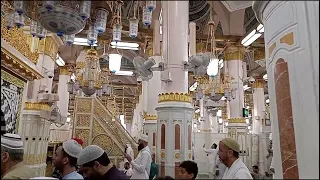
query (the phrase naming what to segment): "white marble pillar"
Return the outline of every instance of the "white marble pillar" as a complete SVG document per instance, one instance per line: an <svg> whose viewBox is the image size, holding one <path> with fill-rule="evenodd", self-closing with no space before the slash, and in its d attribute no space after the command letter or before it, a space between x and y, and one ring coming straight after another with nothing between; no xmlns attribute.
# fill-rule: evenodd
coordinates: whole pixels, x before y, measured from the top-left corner
<svg viewBox="0 0 320 180"><path fill-rule="evenodd" d="M274 155L275 179L319 179L319 71L319 1L255 1L252 5L258 20L264 25L264 36L265 44L269 94L271 111L273 144Z"/></svg>
<svg viewBox="0 0 320 180"><path fill-rule="evenodd" d="M190 22L189 25L189 56L196 55L196 23L194 22Z"/></svg>
<svg viewBox="0 0 320 180"><path fill-rule="evenodd" d="M147 111L144 116L144 130L148 135L149 141L148 141L149 146L152 151L152 153L156 153L155 147L156 149L156 142L157 120L157 113L156 109L158 102L158 96L161 92L161 72L159 71L154 71L153 74L153 78L148 81L147 96ZM160 43L161 39L160 32L160 21L158 20L154 20L154 27L153 48L153 54L152 58L156 61L156 65L154 66L158 66L161 61L160 50Z"/></svg>
<svg viewBox="0 0 320 180"><path fill-rule="evenodd" d="M217 133L219 132L219 128L218 117L217 118L216 113L213 113L209 114L209 120L211 124L211 132L213 133Z"/></svg>
<svg viewBox="0 0 320 180"><path fill-rule="evenodd" d="M37 42L35 52L39 52L39 57L36 65L40 72L44 75L43 79L33 81L28 83L23 102L24 103L21 117L21 128L19 128L19 133L24 143L25 148L24 157L24 163L30 167L35 170L37 176L45 176L47 151L49 139L49 129L50 123L47 118L43 118L43 114L49 114L51 110L51 106L45 102L40 102L39 96L39 92L47 93L51 93L53 77L54 73L55 59L57 52L58 48L63 44L62 40L55 35L49 34L46 38L40 41L35 41Z"/></svg>
<svg viewBox="0 0 320 180"><path fill-rule="evenodd" d="M256 83L255 81L253 85L252 83L253 93L253 105L252 126L252 137L254 138L252 142L253 142L252 147L252 157L251 155L253 165L258 165L259 169L263 170L263 171L260 172L264 172L264 160L263 155L266 156L267 154L264 155L263 144L262 139L263 138L259 137L262 132L262 121L264 121L265 117L265 107L264 86L264 80L258 79L256 77Z"/></svg>
<svg viewBox="0 0 320 180"><path fill-rule="evenodd" d="M179 171L177 167L181 162L192 158L191 143L192 122L194 110L191 104L192 99L188 94L188 72L183 70L183 62L188 60L188 47L189 1L162 1L163 31L163 39L162 43L163 47L163 56L166 63L166 69L170 74L171 82L162 82L162 92L164 93L159 96L159 102L157 108L156 108L158 116L157 131L157 140L156 155L157 162L160 166L160 176L168 175L175 178L175 174Z"/></svg>
<svg viewBox="0 0 320 180"><path fill-rule="evenodd" d="M127 122L125 123L126 127L125 127L129 134L131 135L132 121L131 122Z"/></svg>
<svg viewBox="0 0 320 180"><path fill-rule="evenodd" d="M60 67L60 72L59 76L58 89L59 100L57 103L57 105L59 109L61 115L64 119L65 121L68 115L69 97L68 87L68 83L70 80L70 74L72 74L68 71L68 67Z"/></svg>
<svg viewBox="0 0 320 180"><path fill-rule="evenodd" d="M225 53L225 61L227 61L227 66L229 75L232 79L231 81L231 85L230 89L235 89L234 97L228 103L228 136L238 140L240 147L241 151L240 156L245 163L248 152L247 141L247 125L245 120L243 117L244 98L243 81L242 83L243 75L243 66L244 52L244 48L239 46L229 46ZM241 154L245 152L246 154Z"/></svg>
<svg viewBox="0 0 320 180"><path fill-rule="evenodd" d="M38 61L36 65L39 70L44 74L44 78L37 80L35 80L31 83L33 84L32 93L32 97L29 97L28 100L30 102L36 102L38 101L39 91L43 88L41 87L45 88L43 90L48 91L48 93L51 93L52 89L52 87L53 77L49 78L47 73L51 73L53 76L55 62L52 58L42 53L39 55Z"/></svg>
<svg viewBox="0 0 320 180"><path fill-rule="evenodd" d="M25 148L24 157L24 162L34 170L38 176L45 176L47 151L49 139L49 132L50 122L46 119L40 117L40 111L44 111L48 112L51 111L51 107L48 104L39 102L39 91L41 90L48 91L48 93L51 93L52 83L53 78L49 78L47 74L50 70L53 75L55 61L47 55L41 53L38 60L37 67L45 76L44 78L39 80L35 80L32 82L28 82L28 86L26 86L27 89L30 83L31 87L32 85L31 96L25 96L23 102L24 104L22 112L21 125L20 131L19 133L24 143Z"/></svg>

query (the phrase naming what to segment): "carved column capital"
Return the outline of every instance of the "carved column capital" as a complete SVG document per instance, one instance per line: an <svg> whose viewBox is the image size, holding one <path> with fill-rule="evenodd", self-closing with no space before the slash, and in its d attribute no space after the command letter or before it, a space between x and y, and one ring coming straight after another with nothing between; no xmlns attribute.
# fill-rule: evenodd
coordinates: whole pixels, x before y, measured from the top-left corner
<svg viewBox="0 0 320 180"><path fill-rule="evenodd" d="M264 60L265 58L265 51L263 50L257 50L255 51L254 52L254 59L255 61L260 60Z"/></svg>
<svg viewBox="0 0 320 180"><path fill-rule="evenodd" d="M224 60L228 61L229 60L242 60L240 61L244 60L245 50L246 49L242 46L235 45L233 46L229 46L226 50L224 54Z"/></svg>

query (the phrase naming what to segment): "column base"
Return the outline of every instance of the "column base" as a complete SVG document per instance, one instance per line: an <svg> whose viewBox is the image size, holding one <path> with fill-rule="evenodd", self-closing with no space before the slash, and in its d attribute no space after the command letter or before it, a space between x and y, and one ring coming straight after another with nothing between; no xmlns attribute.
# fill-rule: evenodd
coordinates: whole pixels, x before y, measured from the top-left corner
<svg viewBox="0 0 320 180"><path fill-rule="evenodd" d="M23 127L21 129L20 135L25 147L24 158L24 163L31 168L35 170L37 176L46 176L46 171L47 163L46 165L47 154L49 139L49 128L51 123L47 120L42 118L41 119L40 110L24 110L23 113L21 123Z"/></svg>
<svg viewBox="0 0 320 180"><path fill-rule="evenodd" d="M192 159L192 143L191 139L192 131L192 120L194 112L193 106L187 102L168 101L159 103L157 108L156 108L158 116L157 127L157 137L157 141L156 162L162 162L159 165L159 174L162 176L170 176L175 178L178 172L177 167L183 161Z"/></svg>
<svg viewBox="0 0 320 180"><path fill-rule="evenodd" d="M45 163L41 163L43 164L29 165L27 166L35 171L35 175L39 177L45 177L46 175L46 170L47 164Z"/></svg>

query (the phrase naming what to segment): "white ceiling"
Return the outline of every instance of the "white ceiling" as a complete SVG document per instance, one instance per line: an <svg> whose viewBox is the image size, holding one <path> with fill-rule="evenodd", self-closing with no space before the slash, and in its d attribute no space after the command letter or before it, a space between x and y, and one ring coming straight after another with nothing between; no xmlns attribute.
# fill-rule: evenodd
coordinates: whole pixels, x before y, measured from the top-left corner
<svg viewBox="0 0 320 180"><path fill-rule="evenodd" d="M226 8L231 12L238 10L247 8L248 7L252 6L253 1L221 1Z"/></svg>

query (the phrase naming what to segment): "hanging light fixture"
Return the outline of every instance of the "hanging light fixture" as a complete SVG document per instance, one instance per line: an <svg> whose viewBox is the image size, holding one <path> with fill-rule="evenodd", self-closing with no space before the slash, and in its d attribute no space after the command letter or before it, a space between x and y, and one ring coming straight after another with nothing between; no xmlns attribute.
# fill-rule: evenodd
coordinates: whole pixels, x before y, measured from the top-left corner
<svg viewBox="0 0 320 180"><path fill-rule="evenodd" d="M98 32L95 30L93 25L92 24L89 26L89 30L87 36L87 43L91 46L95 44L97 40Z"/></svg>
<svg viewBox="0 0 320 180"><path fill-rule="evenodd" d="M14 27L14 13L10 13L6 14L4 20L5 18L5 25L9 30Z"/></svg>
<svg viewBox="0 0 320 180"><path fill-rule="evenodd" d="M37 22L36 21L32 21L30 27L30 33L34 38L36 36L37 32Z"/></svg>
<svg viewBox="0 0 320 180"><path fill-rule="evenodd" d="M25 20L24 16L20 14L17 12L14 14L14 21L15 25L19 28L25 25L24 19Z"/></svg>
<svg viewBox="0 0 320 180"><path fill-rule="evenodd" d="M102 78L99 60L98 53L97 51L93 49L89 49L87 52L85 64L84 68L81 68L81 70L77 72L76 78L76 82L79 81L80 88L85 95L90 96L96 93L97 93L98 90L102 89Z"/></svg>
<svg viewBox="0 0 320 180"><path fill-rule="evenodd" d="M40 40L46 37L47 32L46 29L44 29L41 25L37 25L37 31L36 35Z"/></svg>
<svg viewBox="0 0 320 180"><path fill-rule="evenodd" d="M113 50L109 55L109 70L114 73L120 70L121 66L121 63L122 55L119 54L121 53L119 53L117 48Z"/></svg>
<svg viewBox="0 0 320 180"><path fill-rule="evenodd" d="M137 4L135 1L134 8L134 14L132 18L131 18L129 22L130 22L129 35L132 39L133 38L137 37L138 31L138 26L139 20L136 18Z"/></svg>
<svg viewBox="0 0 320 180"><path fill-rule="evenodd" d="M212 78L218 74L219 70L219 58L218 60L215 56L211 58L210 61L210 62L207 68L207 73L211 78L212 76Z"/></svg>
<svg viewBox="0 0 320 180"><path fill-rule="evenodd" d="M114 42L118 42L121 41L121 35L122 25L118 24L115 24L113 27L113 40Z"/></svg>
<svg viewBox="0 0 320 180"><path fill-rule="evenodd" d="M146 8L150 11L152 12L156 7L156 1L146 1Z"/></svg>
<svg viewBox="0 0 320 180"><path fill-rule="evenodd" d="M41 26L50 32L57 33L58 36L69 35L76 34L83 30L86 24L85 20L90 17L91 1L38 1L32 0L27 2L20 0L15 0L9 3L13 4L14 10L17 15L14 15L14 22L17 27L21 27L25 25L24 20L26 16L32 20L37 22L37 26Z"/></svg>
<svg viewBox="0 0 320 180"><path fill-rule="evenodd" d="M54 1L45 1L44 0L43 5L47 10L49 12L51 12L54 8Z"/></svg>
<svg viewBox="0 0 320 180"><path fill-rule="evenodd" d="M72 44L73 44L75 37L74 33L73 35L65 35L64 38L67 45L70 46Z"/></svg>
<svg viewBox="0 0 320 180"><path fill-rule="evenodd" d="M108 12L107 10L102 8L98 8L96 12L96 14L95 29L98 33L102 33L105 32L107 21Z"/></svg>
<svg viewBox="0 0 320 180"><path fill-rule="evenodd" d="M133 38L137 37L138 31L138 26L139 20L135 18L131 18L133 19L130 19L130 28L129 32L130 30L129 35L132 39Z"/></svg>
<svg viewBox="0 0 320 180"><path fill-rule="evenodd" d="M22 15L24 12L24 8L25 10L24 3L26 2L22 1L14 1L14 9L16 13L17 11L17 14Z"/></svg>
<svg viewBox="0 0 320 180"><path fill-rule="evenodd" d="M147 26L151 25L152 15L152 11L151 11L147 8L145 7L143 10L143 23Z"/></svg>

